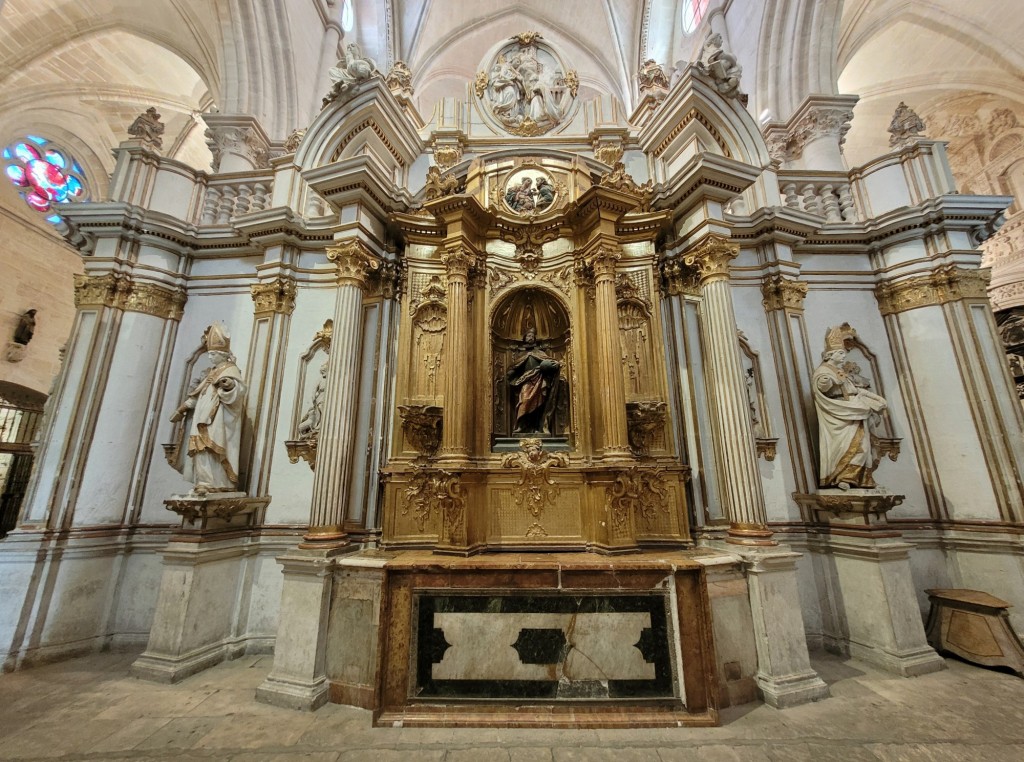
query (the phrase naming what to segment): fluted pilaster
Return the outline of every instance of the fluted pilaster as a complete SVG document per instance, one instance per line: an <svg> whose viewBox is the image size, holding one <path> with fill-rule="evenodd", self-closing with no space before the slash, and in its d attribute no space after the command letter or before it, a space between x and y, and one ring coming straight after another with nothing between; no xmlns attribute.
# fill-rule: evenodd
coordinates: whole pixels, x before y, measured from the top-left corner
<svg viewBox="0 0 1024 762"><path fill-rule="evenodd" d="M617 300L615 288L616 266L621 254L618 247L602 244L587 258L594 275L597 333L599 358L596 366L600 373L597 384L599 399L599 415L602 447L605 457L630 457L626 411L625 391L621 363Z"/></svg>
<svg viewBox="0 0 1024 762"><path fill-rule="evenodd" d="M363 308L362 299L370 273L379 267L379 262L359 239L351 239L327 250L328 259L337 265L337 290L334 317L334 331L329 359L323 415L317 450L317 467L315 471L310 526L305 538L305 546L343 545L348 542L343 525L350 489L358 397L353 391L357 389L361 348Z"/></svg>
<svg viewBox="0 0 1024 762"><path fill-rule="evenodd" d="M447 284L448 320L445 339L444 404L441 452L442 457L460 459L468 456L468 444L467 440L469 405L466 370L469 366L468 343L468 304L467 285L470 270L474 263L474 257L466 248L456 245L445 250L441 258L447 270Z"/></svg>
<svg viewBox="0 0 1024 762"><path fill-rule="evenodd" d="M728 541L737 544L774 544L767 526L766 513L744 378L729 280L729 262L738 255L738 248L722 236L710 235L683 256L684 262L698 271L703 300L701 327L707 370L711 380L712 417L721 483L730 522Z"/></svg>

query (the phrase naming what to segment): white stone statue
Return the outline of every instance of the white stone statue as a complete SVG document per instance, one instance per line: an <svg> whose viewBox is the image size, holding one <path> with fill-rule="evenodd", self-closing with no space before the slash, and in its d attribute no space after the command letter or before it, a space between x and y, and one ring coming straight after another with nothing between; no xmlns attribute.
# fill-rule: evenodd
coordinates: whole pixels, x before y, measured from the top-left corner
<svg viewBox="0 0 1024 762"><path fill-rule="evenodd" d="M874 455L869 421L887 408L885 399L866 388L866 380L858 374L859 369L847 362L847 342L856 336L854 330L846 323L838 327L829 329L826 335L826 347L821 362L812 375L812 385L819 426L819 486L823 488L875 488L873 472L877 467L877 460Z"/></svg>
<svg viewBox="0 0 1024 762"><path fill-rule="evenodd" d="M310 406L305 413L298 427L298 436L303 439L310 439L319 433L322 420L322 410L325 393L326 380L329 363L325 362L320 367L320 378L317 383L312 394Z"/></svg>
<svg viewBox="0 0 1024 762"><path fill-rule="evenodd" d="M201 496L213 492L230 492L237 491L240 445L245 406L245 388L240 371L230 350L230 337L225 327L218 323L208 327L202 339L212 366L201 381L191 389L186 399L170 419L173 423L188 417L184 430L187 456L182 463L182 474L194 485L193 494Z"/></svg>
<svg viewBox="0 0 1024 762"><path fill-rule="evenodd" d="M548 50L538 47L535 41L538 35L528 37L528 42L521 41L507 46L500 52L488 71L478 73L477 93L486 103L494 116L507 130L517 135L532 136L544 133L562 121L572 103L578 87L578 77L575 71L563 72L558 62Z"/></svg>
<svg viewBox="0 0 1024 762"><path fill-rule="evenodd" d="M332 88L323 101L324 106L355 89L358 85L372 78L377 72L377 66L373 59L364 57L358 43L347 44L345 56L339 60L336 66L329 69L329 76L333 84Z"/></svg>
<svg viewBox="0 0 1024 762"><path fill-rule="evenodd" d="M712 79L718 92L725 97L737 98L744 102L746 98L740 89L742 69L735 56L723 49L723 39L720 33L714 33L709 35L704 44L699 66L700 70Z"/></svg>

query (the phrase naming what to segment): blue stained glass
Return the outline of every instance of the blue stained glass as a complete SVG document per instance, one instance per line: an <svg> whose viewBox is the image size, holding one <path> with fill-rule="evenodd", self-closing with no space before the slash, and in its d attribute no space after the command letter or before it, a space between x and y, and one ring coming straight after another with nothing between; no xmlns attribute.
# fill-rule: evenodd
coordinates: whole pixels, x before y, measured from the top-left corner
<svg viewBox="0 0 1024 762"><path fill-rule="evenodd" d="M49 163L63 169L66 165L66 161L62 154L52 149L47 149L45 153L45 160Z"/></svg>
<svg viewBox="0 0 1024 762"><path fill-rule="evenodd" d="M48 141L44 138L35 136L28 135L27 139L41 146L45 145Z"/></svg>
<svg viewBox="0 0 1024 762"><path fill-rule="evenodd" d="M61 215L57 214L53 214L46 217L45 219L49 222L53 224L61 223L62 219Z"/></svg>
<svg viewBox="0 0 1024 762"><path fill-rule="evenodd" d="M21 160L26 163L40 158L39 152L33 147L25 143L20 143L15 146L14 151L15 155Z"/></svg>
<svg viewBox="0 0 1024 762"><path fill-rule="evenodd" d="M79 174L84 174L83 170L77 162L73 161L72 163L72 167L73 171Z"/></svg>
<svg viewBox="0 0 1024 762"><path fill-rule="evenodd" d="M67 178L65 186L68 195L72 197L79 197L83 192L83 187L80 181L75 177L71 176Z"/></svg>
<svg viewBox="0 0 1024 762"><path fill-rule="evenodd" d="M12 155L10 150L6 147L3 151L3 158L6 159L10 159Z"/></svg>
<svg viewBox="0 0 1024 762"><path fill-rule="evenodd" d="M25 172L22 167L15 165L11 165L6 168L6 173L7 175L15 185L23 187L28 184L26 178Z"/></svg>

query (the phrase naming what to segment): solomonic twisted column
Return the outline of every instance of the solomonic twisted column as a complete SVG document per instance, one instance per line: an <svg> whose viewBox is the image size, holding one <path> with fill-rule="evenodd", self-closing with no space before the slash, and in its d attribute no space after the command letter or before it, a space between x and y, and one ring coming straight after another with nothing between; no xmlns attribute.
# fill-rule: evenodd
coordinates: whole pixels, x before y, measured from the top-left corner
<svg viewBox="0 0 1024 762"><path fill-rule="evenodd" d="M476 260L470 251L461 246L454 246L445 250L441 258L447 270L447 318L444 381L444 402L441 456L454 459L465 459L468 455L468 445L467 440L469 404L465 369L468 365L468 308L467 285L469 272Z"/></svg>
<svg viewBox="0 0 1024 762"><path fill-rule="evenodd" d="M594 274L597 333L599 355L596 367L600 369L601 377L597 380L600 397L599 418L601 423L603 452L605 457L632 457L629 446L624 383L621 367L617 299L615 289L616 267L620 254L618 247L602 244L587 258Z"/></svg>
<svg viewBox="0 0 1024 762"><path fill-rule="evenodd" d="M772 545L771 532L767 527L766 511L757 462L755 441L750 417L729 280L729 262L738 255L738 247L723 237L711 234L682 256L684 263L697 269L703 299L701 328L707 371L711 380L712 420L722 490L730 523L727 542L750 545Z"/></svg>
<svg viewBox="0 0 1024 762"><path fill-rule="evenodd" d="M334 316L334 331L329 359L322 423L318 441L310 523L303 545L307 547L346 545L348 540L343 526L349 495L357 413L358 395L352 392L357 389L361 346L362 301L369 274L379 268L379 262L359 239L351 239L327 250L328 259L336 264L338 284Z"/></svg>

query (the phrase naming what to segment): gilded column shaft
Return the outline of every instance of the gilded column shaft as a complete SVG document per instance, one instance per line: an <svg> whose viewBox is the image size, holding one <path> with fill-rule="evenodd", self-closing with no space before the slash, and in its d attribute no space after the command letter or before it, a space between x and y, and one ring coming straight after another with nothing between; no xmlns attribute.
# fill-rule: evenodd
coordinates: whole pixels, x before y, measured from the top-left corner
<svg viewBox="0 0 1024 762"><path fill-rule="evenodd" d="M717 464L730 522L729 541L740 544L769 544L771 533L767 528L766 510L763 496L739 346L736 339L737 329L729 279L729 261L737 255L739 249L723 238L712 236L683 258L698 269L703 297L701 328L706 363L711 380L712 420L719 459Z"/></svg>
<svg viewBox="0 0 1024 762"><path fill-rule="evenodd" d="M322 422L318 442L309 531L306 536L307 542L344 544L347 540L343 527L350 487L358 403L358 389L363 313L362 299L368 273L378 265L361 242L354 240L328 251L328 257L338 265L338 285L334 315L334 329L329 359Z"/></svg>
<svg viewBox="0 0 1024 762"><path fill-rule="evenodd" d="M448 317L445 340L447 344L444 372L444 405L441 450L443 455L462 457L468 456L467 431L468 400L466 370L469 366L468 349L468 308L467 287L471 258L464 248L456 247L446 251L442 258L448 273L447 285Z"/></svg>
<svg viewBox="0 0 1024 762"><path fill-rule="evenodd" d="M615 262L619 256L606 255L595 261L595 297L598 337L600 380L599 385L603 451L605 455L625 456L630 454L627 425L625 392L622 372L619 341L618 310L615 289Z"/></svg>

